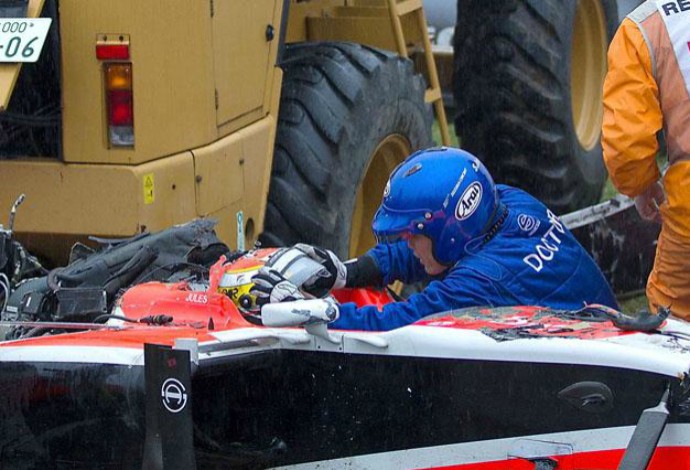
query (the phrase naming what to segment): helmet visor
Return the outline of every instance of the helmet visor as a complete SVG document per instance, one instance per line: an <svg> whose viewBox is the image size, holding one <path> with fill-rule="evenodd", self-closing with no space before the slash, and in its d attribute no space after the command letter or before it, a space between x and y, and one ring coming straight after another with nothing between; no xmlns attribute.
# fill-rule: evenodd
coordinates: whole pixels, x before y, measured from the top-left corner
<svg viewBox="0 0 690 470"><path fill-rule="evenodd" d="M419 227L429 220L432 211L424 209L418 209L406 211L394 211L382 206L377 212L372 223L372 229L378 243L390 244L409 239L414 234L423 232Z"/></svg>
<svg viewBox="0 0 690 470"><path fill-rule="evenodd" d="M403 231L403 232L387 234L379 234L375 233L375 236L378 244L394 244L401 241L407 241L412 236L411 232L407 231Z"/></svg>

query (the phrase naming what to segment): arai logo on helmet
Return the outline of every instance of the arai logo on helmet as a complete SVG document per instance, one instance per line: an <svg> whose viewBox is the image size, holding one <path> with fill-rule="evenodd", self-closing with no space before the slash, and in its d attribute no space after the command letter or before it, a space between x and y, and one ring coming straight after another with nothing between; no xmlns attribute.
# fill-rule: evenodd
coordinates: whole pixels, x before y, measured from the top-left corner
<svg viewBox="0 0 690 470"><path fill-rule="evenodd" d="M455 217L461 221L470 217L476 210L482 198L482 185L478 182L474 182L467 188L465 190L459 200L455 210Z"/></svg>

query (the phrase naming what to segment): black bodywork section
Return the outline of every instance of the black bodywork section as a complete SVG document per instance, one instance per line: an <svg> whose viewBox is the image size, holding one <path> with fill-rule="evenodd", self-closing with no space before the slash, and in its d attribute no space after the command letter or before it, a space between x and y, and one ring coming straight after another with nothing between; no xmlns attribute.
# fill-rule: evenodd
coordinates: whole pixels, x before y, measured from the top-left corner
<svg viewBox="0 0 690 470"><path fill-rule="evenodd" d="M194 372L192 410L196 468L255 468L438 445L574 430L635 425L643 410L655 405L671 381L671 422L690 422L688 417L678 416L676 403L683 393L677 380L657 374L595 366L498 362L323 353L273 350L225 357L206 361ZM0 368L0 457L3 468L36 468L50 463L63 468L141 468L146 434L144 372L142 367L65 364L4 364ZM559 399L559 393L573 384L584 381L599 382L611 391L610 403L599 407L579 407L571 400Z"/></svg>
<svg viewBox="0 0 690 470"><path fill-rule="evenodd" d="M143 469L150 470L194 470L196 467L193 447L192 391L190 357L189 351L152 344L145 344L146 381L146 432Z"/></svg>
<svg viewBox="0 0 690 470"><path fill-rule="evenodd" d="M1 363L0 368L0 469L66 468L99 468L95 463L101 464L103 468L110 468L105 463L113 464L113 468L136 468L141 466L144 426L144 367L61 363Z"/></svg>

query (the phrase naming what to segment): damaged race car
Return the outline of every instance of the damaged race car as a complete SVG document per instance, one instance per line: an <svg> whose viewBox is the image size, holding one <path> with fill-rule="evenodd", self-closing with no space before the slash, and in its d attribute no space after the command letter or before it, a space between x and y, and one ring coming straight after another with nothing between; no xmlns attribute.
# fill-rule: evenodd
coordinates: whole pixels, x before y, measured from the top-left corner
<svg viewBox="0 0 690 470"><path fill-rule="evenodd" d="M259 313L249 292L251 277L276 250L260 248L243 254L225 253L208 271L192 269L174 279L150 281L160 267L141 274L153 261L140 262L139 283L118 294L113 287L100 296L49 295L76 278L75 270L47 275L49 287L32 297L67 314L46 317L47 306L31 317L25 292L13 320L3 322L15 327L13 339L0 344L0 462L10 468L243 468L430 468L486 470L499 469L690 469L690 325L668 318L669 310L633 317L594 304L574 312L535 307L471 308L440 313L390 332L329 331L326 317L309 309L309 300L282 304L281 308ZM394 299L388 291L345 289L333 292L338 301L380 306ZM77 298L88 315L74 316Z"/></svg>

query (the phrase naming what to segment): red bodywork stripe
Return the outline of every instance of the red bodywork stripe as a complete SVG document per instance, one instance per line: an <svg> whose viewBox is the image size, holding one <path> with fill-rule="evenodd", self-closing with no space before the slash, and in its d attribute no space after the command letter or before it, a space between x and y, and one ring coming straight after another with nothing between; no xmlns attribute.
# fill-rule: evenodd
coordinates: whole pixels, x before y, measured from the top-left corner
<svg viewBox="0 0 690 470"><path fill-rule="evenodd" d="M624 448L615 450L609 450L577 453L572 455L553 457L558 464L557 469L562 470L616 470L624 454ZM690 470L690 447L658 447L647 470ZM447 470L534 470L536 464L524 459L508 459L508 460L437 467L429 467L424 469Z"/></svg>

